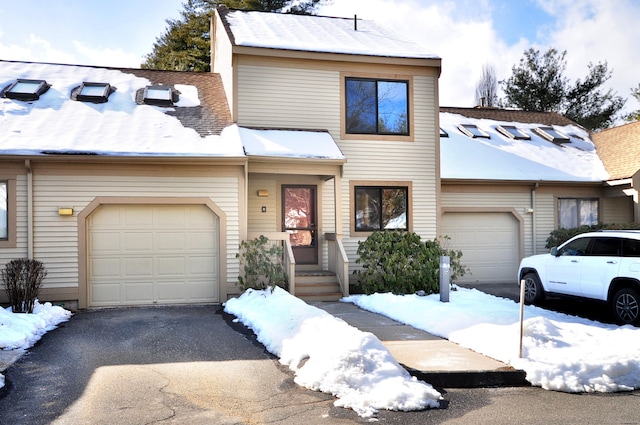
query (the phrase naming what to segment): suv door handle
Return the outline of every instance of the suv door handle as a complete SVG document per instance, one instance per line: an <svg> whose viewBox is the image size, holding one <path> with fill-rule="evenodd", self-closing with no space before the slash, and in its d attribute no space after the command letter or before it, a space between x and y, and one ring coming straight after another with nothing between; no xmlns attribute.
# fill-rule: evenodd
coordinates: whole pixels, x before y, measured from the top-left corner
<svg viewBox="0 0 640 425"><path fill-rule="evenodd" d="M610 260L606 262L608 263L606 264L617 264L617 261L612 260Z"/></svg>

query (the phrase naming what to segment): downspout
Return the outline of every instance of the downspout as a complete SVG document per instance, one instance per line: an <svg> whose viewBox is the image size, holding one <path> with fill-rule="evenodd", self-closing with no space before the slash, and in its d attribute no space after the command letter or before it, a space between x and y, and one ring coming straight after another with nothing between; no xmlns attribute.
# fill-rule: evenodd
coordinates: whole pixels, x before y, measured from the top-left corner
<svg viewBox="0 0 640 425"><path fill-rule="evenodd" d="M536 182L531 190L531 208L532 230L533 254L533 255L537 255L537 242L536 238L537 230L535 212L536 197L535 194L536 191L539 186L539 182Z"/></svg>
<svg viewBox="0 0 640 425"><path fill-rule="evenodd" d="M25 162L25 166L27 173L27 257L32 260L33 257L33 190L33 176L31 164L28 158Z"/></svg>

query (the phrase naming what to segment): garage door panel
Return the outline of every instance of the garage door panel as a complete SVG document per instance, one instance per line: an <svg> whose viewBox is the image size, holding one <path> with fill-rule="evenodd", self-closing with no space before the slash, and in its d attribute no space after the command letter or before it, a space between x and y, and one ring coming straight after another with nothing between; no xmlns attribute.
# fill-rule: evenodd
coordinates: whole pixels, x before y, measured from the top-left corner
<svg viewBox="0 0 640 425"><path fill-rule="evenodd" d="M141 205L110 205L99 207L90 218L88 235L89 251L89 302L91 306L166 303L218 302L218 219L211 210L202 205L177 205L163 206Z"/></svg>
<svg viewBox="0 0 640 425"><path fill-rule="evenodd" d="M461 212L459 213L444 213L442 223L442 234L451 238L448 244L450 248L463 251L462 263L470 268L471 273L458 280L462 282L498 283L514 282L519 258L519 221L510 213L495 213Z"/></svg>

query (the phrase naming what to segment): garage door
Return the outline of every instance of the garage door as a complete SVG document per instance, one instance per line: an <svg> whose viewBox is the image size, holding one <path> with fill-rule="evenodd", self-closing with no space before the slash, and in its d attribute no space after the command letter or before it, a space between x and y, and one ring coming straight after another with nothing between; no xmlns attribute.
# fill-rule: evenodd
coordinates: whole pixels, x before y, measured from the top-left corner
<svg viewBox="0 0 640 425"><path fill-rule="evenodd" d="M89 306L104 306L217 302L219 281L218 271L219 251L218 218L211 210L202 205L103 205L94 212L88 220L89 278Z"/></svg>
<svg viewBox="0 0 640 425"><path fill-rule="evenodd" d="M464 276L459 282L499 283L516 281L517 269L519 261L519 222L511 213L444 213L442 227L442 234L451 237L450 247L463 252L462 262L470 268L472 274Z"/></svg>

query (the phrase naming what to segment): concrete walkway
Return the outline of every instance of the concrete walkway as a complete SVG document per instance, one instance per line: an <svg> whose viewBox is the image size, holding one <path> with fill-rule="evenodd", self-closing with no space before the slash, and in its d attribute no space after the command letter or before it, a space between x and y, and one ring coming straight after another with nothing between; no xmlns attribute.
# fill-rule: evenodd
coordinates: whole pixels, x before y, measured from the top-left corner
<svg viewBox="0 0 640 425"><path fill-rule="evenodd" d="M385 346L397 361L414 376L437 387L460 388L498 386L516 386L529 385L525 378L525 371L516 370L510 366L449 341L395 321L384 316L361 309L353 304L340 302L317 302L312 304L343 320L356 328L374 334Z"/></svg>

